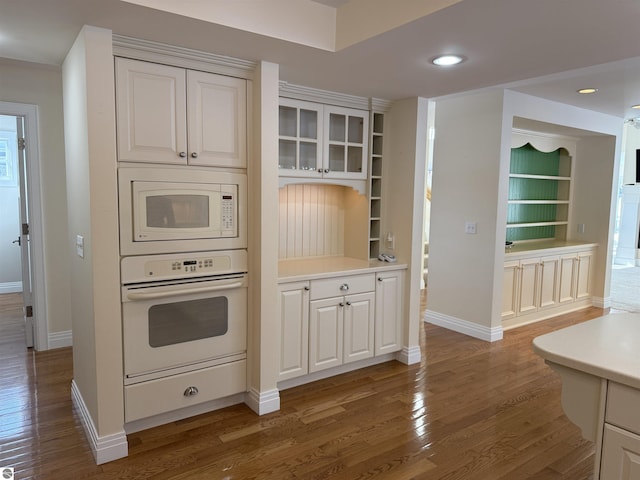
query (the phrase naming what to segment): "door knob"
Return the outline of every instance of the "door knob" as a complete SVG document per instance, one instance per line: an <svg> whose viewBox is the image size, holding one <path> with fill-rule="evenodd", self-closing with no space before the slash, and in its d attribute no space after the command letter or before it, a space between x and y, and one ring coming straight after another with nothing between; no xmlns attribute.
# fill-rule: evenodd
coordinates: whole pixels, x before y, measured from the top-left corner
<svg viewBox="0 0 640 480"><path fill-rule="evenodd" d="M20 236L15 240L11 242L14 244L18 243L18 246L21 246L21 238Z"/></svg>

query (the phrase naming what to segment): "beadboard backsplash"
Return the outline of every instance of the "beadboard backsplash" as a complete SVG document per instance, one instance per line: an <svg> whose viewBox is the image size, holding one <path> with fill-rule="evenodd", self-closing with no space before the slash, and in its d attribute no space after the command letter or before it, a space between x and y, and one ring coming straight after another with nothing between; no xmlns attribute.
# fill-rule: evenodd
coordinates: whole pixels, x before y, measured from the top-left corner
<svg viewBox="0 0 640 480"><path fill-rule="evenodd" d="M366 197L347 187L332 185L297 184L285 186L279 190L279 259L307 257L346 255L366 258L366 233L362 237L360 222L366 227L368 219ZM358 249L359 240L362 240L362 254Z"/></svg>

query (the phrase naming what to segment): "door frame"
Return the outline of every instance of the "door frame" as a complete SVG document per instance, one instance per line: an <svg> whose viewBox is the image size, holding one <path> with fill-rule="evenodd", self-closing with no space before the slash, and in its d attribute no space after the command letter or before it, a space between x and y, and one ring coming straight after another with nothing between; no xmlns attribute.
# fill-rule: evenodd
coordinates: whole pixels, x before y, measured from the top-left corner
<svg viewBox="0 0 640 480"><path fill-rule="evenodd" d="M49 350L47 313L46 306L46 287L44 265L44 244L41 188L38 109L37 105L8 102L0 101L0 115L20 116L24 117L26 150L26 155L25 159L27 176L26 180L28 195L27 204L30 224L29 243L31 262L30 262L32 285L32 298L34 314L34 347L36 351Z"/></svg>

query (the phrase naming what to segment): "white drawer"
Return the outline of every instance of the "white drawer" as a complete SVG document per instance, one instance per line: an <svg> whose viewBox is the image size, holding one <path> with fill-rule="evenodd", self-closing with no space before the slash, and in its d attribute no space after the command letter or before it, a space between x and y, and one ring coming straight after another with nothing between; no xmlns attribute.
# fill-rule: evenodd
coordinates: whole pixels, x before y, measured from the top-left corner
<svg viewBox="0 0 640 480"><path fill-rule="evenodd" d="M363 274L330 278L311 281L310 292L310 300L320 299L360 293L370 292L375 290L375 273Z"/></svg>
<svg viewBox="0 0 640 480"><path fill-rule="evenodd" d="M640 391L630 387L610 381L608 387L606 413L606 422L612 424L640 435Z"/></svg>
<svg viewBox="0 0 640 480"><path fill-rule="evenodd" d="M131 385L125 387L125 421L129 422L216 399L221 398L246 391L246 360L242 360L195 371ZM197 394L185 394L192 387L197 388Z"/></svg>

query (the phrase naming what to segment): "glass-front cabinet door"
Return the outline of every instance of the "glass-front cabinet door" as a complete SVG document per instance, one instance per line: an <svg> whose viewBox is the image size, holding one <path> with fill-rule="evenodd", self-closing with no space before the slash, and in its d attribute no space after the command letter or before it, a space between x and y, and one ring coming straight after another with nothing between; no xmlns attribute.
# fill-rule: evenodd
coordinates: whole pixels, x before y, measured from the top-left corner
<svg viewBox="0 0 640 480"><path fill-rule="evenodd" d="M283 176L302 176L321 177L323 170L322 147L322 118L323 112L322 105L281 98L279 110L279 174Z"/></svg>
<svg viewBox="0 0 640 480"><path fill-rule="evenodd" d="M327 178L334 178L367 179L367 157L369 112L332 106L325 106L324 111L325 153L326 164L324 173Z"/></svg>

